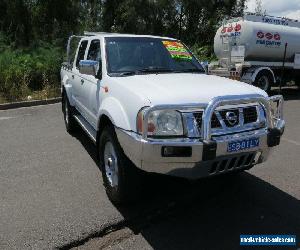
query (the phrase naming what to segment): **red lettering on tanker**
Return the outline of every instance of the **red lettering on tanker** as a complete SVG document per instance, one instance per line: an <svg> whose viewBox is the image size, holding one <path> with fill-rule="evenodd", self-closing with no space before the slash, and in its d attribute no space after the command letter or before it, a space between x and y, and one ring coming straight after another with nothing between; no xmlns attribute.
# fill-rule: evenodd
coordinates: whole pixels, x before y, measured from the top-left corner
<svg viewBox="0 0 300 250"><path fill-rule="evenodd" d="M276 33L275 35L274 33L274 39L278 41L281 39L280 34Z"/></svg>
<svg viewBox="0 0 300 250"><path fill-rule="evenodd" d="M229 27L224 26L221 30L221 37L236 37L241 35L242 25L238 23L234 25L231 24Z"/></svg>
<svg viewBox="0 0 300 250"><path fill-rule="evenodd" d="M233 27L231 26L227 28L227 32L229 32L229 33L233 31Z"/></svg>
<svg viewBox="0 0 300 250"><path fill-rule="evenodd" d="M280 42L281 38L280 34L278 33L273 34L269 32L266 33L266 34L262 31L258 31L257 34L257 38L258 38L256 42L257 45L265 45L267 47L280 47L282 43Z"/></svg>
<svg viewBox="0 0 300 250"><path fill-rule="evenodd" d="M257 37L260 39L263 39L264 37L264 33L260 31L257 33Z"/></svg>
<svg viewBox="0 0 300 250"><path fill-rule="evenodd" d="M268 33L265 35L268 40L271 40L273 37L274 36L270 33Z"/></svg>
<svg viewBox="0 0 300 250"><path fill-rule="evenodd" d="M241 30L241 24L236 24L235 29L236 33L237 32Z"/></svg>

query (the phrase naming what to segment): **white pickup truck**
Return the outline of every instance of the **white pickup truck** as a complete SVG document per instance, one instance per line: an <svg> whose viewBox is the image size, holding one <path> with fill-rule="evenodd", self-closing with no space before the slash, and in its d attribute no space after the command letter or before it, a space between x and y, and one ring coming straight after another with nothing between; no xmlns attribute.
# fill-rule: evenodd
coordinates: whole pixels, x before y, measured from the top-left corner
<svg viewBox="0 0 300 250"><path fill-rule="evenodd" d="M74 60L70 60L70 43L75 36L70 37L68 45L68 62L64 63L61 70L62 98L62 106L67 132L74 132L79 124L96 145L99 153L99 162L108 196L114 203L122 203L131 200L141 191L142 172L152 172L188 178L206 177L249 169L255 165L266 161L272 147L279 145L285 126L282 116L283 100L282 96L269 97L263 90L244 83L216 76L207 75L199 62L184 44L175 39L163 37L98 33L90 33L81 37Z"/></svg>

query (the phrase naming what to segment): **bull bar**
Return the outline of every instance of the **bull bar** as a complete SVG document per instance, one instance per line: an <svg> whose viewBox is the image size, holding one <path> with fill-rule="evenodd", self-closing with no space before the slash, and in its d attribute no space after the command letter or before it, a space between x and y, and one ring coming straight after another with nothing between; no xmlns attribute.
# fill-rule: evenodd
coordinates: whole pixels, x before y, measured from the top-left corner
<svg viewBox="0 0 300 250"><path fill-rule="evenodd" d="M283 104L283 97L279 95L270 97L266 97L261 95L242 95L238 96L229 96L213 98L208 104L201 103L195 104L173 105L158 105L149 107L144 110L143 123L143 129L148 127L148 119L151 112L159 110L177 110L183 112L187 112L203 110L201 130L200 138L192 138L188 137L175 139L165 138L156 139L148 136L146 129L140 134L116 128L117 135L121 146L129 159L139 168L148 172L153 172L189 178L198 178L236 170L237 169L245 169L267 160L272 147L276 146L280 143L280 139L285 127L285 123L282 118ZM211 130L211 120L215 110L219 107L230 105L244 105L258 103L263 107L265 114L265 127L255 128L251 131L244 131L234 134L215 136ZM253 137L260 138L261 145L258 148L242 151L241 154L227 153L227 147L228 143L233 141L246 139ZM192 149L190 157L164 157L162 153L165 147L184 147ZM237 166L240 161L235 159L249 159L247 165L242 162ZM271 110L275 102L277 110ZM216 167L216 171L211 170L214 165ZM236 165L232 166L234 160Z"/></svg>

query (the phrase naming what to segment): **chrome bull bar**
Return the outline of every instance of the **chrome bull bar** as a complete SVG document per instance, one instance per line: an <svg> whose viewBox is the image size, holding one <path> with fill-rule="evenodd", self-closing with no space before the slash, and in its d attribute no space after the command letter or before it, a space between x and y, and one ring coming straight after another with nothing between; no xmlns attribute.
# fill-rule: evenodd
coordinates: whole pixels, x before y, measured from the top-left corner
<svg viewBox="0 0 300 250"><path fill-rule="evenodd" d="M267 129L273 129L274 127L273 119L279 119L282 117L283 109L283 97L280 95L270 97L266 97L256 94L252 95L235 95L220 97L216 97L211 100L208 104L204 103L192 104L170 105L159 105L150 107L145 110L143 124L143 128L148 128L148 121L150 113L154 111L163 110L178 110L182 111L193 110L204 110L202 118L203 122L202 121L201 134L201 139L208 142L212 140L211 127L211 119L217 107L228 105L235 105L253 103L255 102L260 104L264 109L266 115ZM277 113L277 117L272 117L271 102L278 102L276 113ZM148 129L143 129L142 136L145 141L148 137Z"/></svg>

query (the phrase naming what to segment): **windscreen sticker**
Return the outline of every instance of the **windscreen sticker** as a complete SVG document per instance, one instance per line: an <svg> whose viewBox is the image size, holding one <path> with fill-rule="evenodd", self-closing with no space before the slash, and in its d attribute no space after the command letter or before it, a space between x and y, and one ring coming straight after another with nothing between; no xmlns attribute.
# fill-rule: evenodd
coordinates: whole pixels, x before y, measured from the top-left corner
<svg viewBox="0 0 300 250"><path fill-rule="evenodd" d="M187 50L182 43L178 42L168 41L163 41L163 44L166 48L170 54L173 59L187 60L191 60L193 59L192 56Z"/></svg>

